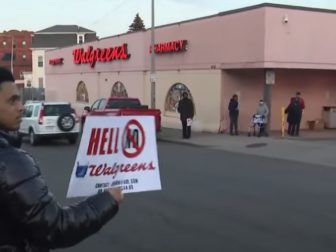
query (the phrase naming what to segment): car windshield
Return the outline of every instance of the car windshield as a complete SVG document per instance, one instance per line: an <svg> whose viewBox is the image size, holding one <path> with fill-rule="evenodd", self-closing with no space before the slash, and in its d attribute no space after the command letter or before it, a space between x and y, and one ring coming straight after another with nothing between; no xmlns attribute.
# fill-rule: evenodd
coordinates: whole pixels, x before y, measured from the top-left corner
<svg viewBox="0 0 336 252"><path fill-rule="evenodd" d="M118 108L139 108L141 105L139 101L135 99L134 100L128 99L119 99L115 100L111 99L112 100L109 100L106 106L107 109Z"/></svg>
<svg viewBox="0 0 336 252"><path fill-rule="evenodd" d="M71 113L71 108L69 104L54 104L52 105L44 105L44 108L45 116L59 116L65 114Z"/></svg>

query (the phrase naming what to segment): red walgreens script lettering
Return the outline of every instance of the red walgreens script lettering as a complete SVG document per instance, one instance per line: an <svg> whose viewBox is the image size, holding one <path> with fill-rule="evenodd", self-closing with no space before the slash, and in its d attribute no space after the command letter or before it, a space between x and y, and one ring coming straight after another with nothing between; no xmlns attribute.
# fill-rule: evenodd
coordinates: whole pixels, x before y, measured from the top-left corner
<svg viewBox="0 0 336 252"><path fill-rule="evenodd" d="M81 64L85 64L89 63L91 68L95 68L94 67L97 61L102 62L117 60L125 60L130 58L130 53L129 55L127 49L127 45L126 43L121 46L112 48L99 48L93 49L93 47L89 46L85 52L83 48L73 50L73 59L74 63L78 65Z"/></svg>
<svg viewBox="0 0 336 252"><path fill-rule="evenodd" d="M87 155L104 155L109 154L118 153L118 144L119 132L119 128L92 128L91 131L90 138L87 150Z"/></svg>
<svg viewBox="0 0 336 252"><path fill-rule="evenodd" d="M119 172L124 173L142 171L151 170L155 170L155 166L154 165L152 160L150 163L145 163L147 162L141 163L137 163L129 164L131 163L124 164L120 164L114 163L113 166L108 166L108 164L106 163L97 165L93 164L92 163L89 167L90 171L89 176L112 176L112 178L115 178Z"/></svg>

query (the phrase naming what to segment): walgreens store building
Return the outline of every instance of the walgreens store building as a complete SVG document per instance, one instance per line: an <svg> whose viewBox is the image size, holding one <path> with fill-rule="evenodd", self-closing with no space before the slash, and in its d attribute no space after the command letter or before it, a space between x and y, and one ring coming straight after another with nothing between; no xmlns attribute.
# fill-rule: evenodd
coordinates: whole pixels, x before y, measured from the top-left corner
<svg viewBox="0 0 336 252"><path fill-rule="evenodd" d="M260 98L264 97L271 110L270 126L274 131L281 128L281 107L286 106L296 91L300 91L306 102L306 107L301 126L307 128L306 121L322 119L323 106L336 106L336 33L333 28L336 24L336 11L269 4L262 4L202 18L161 26L155 28L156 106L162 113L162 122L164 127L180 128L179 115L175 109L183 91L188 92L194 104L196 113L193 127L195 131L224 132L228 126L228 116L227 105L232 95L237 94L239 98L239 122L241 130L246 130ZM129 33L105 38L94 42L54 50L46 51L46 99L52 101L70 101L79 114L85 106L91 105L98 98L112 96L138 97L145 104L151 103L150 65L151 56L150 49L150 30L141 32Z"/></svg>

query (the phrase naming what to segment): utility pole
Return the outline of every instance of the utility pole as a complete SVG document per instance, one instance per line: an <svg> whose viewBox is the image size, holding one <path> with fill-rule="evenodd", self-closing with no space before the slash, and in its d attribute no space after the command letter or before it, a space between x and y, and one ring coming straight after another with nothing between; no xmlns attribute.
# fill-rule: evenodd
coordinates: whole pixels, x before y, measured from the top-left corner
<svg viewBox="0 0 336 252"><path fill-rule="evenodd" d="M155 108L155 84L156 79L155 72L155 50L154 48L155 42L154 25L155 27L154 20L154 0L151 0L151 53L150 70L150 74L151 92L151 108Z"/></svg>
<svg viewBox="0 0 336 252"><path fill-rule="evenodd" d="M14 71L13 67L14 53L14 40L12 36L11 41L11 71L14 76L14 72L12 71Z"/></svg>

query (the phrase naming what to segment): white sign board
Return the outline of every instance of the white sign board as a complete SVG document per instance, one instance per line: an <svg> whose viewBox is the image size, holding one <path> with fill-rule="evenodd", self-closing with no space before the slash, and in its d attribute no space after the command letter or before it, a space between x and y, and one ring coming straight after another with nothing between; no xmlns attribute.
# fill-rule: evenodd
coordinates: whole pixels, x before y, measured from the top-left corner
<svg viewBox="0 0 336 252"><path fill-rule="evenodd" d="M274 85L275 83L275 72L272 70L266 70L266 74L265 72L266 78L266 84L269 85Z"/></svg>
<svg viewBox="0 0 336 252"><path fill-rule="evenodd" d="M84 129L71 177L67 195L68 198L72 197L89 196L103 191L108 188L115 187L121 187L123 192L126 193L157 190L161 190L161 186L157 150L155 124L154 117L150 116L87 116Z"/></svg>
<svg viewBox="0 0 336 252"><path fill-rule="evenodd" d="M194 121L190 118L187 118L187 126L191 126L192 125L192 121Z"/></svg>

